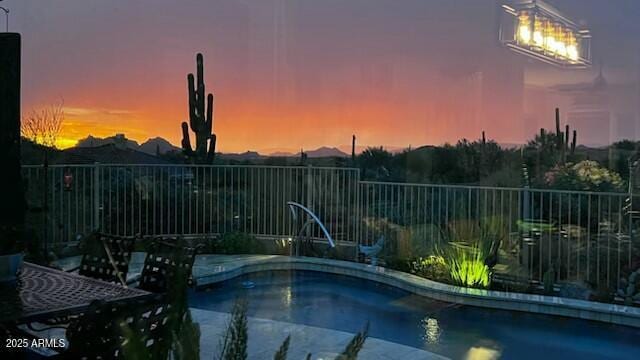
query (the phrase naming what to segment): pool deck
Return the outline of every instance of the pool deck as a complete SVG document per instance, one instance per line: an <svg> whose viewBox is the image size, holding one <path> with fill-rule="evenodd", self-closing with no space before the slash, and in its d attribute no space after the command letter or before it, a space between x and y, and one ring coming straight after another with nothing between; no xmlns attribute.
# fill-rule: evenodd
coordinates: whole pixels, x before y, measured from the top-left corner
<svg viewBox="0 0 640 360"><path fill-rule="evenodd" d="M413 275L377 266L351 262L319 258L282 256L278 255L213 255L205 254L197 257L193 270L197 285L200 288L248 273L264 271L283 270L301 270L318 271L361 278L387 284L421 296L442 301L474 306L552 315L591 320L640 328L640 308L557 297L466 288L436 282ZM144 253L133 253L128 278L134 279L138 276L144 261ZM58 263L64 267L79 263L79 256Z"/></svg>
<svg viewBox="0 0 640 360"><path fill-rule="evenodd" d="M347 332L258 318L248 317L248 346L247 351L249 360L272 359L286 337L291 336L290 344L288 352L288 359L305 359L309 352L314 360L333 359L345 348L354 335ZM229 313L219 312L194 308L190 308L193 321L198 325L200 332L200 359L216 359L220 353L221 340L228 325L230 317ZM429 360L445 360L449 358L420 349L375 338L368 337L359 354L359 359L384 360L396 359ZM64 330L59 328L48 330L32 334L41 338L56 339L65 339ZM44 357L56 356L56 352L47 348L33 349L33 351ZM29 332L30 330L23 326L22 330Z"/></svg>
<svg viewBox="0 0 640 360"><path fill-rule="evenodd" d="M288 359L304 359L310 352L314 360L334 359L345 347L353 337L352 333L323 328L259 318L248 317L248 360L271 359L286 337L290 335L291 339L288 354ZM246 264L272 259L280 259L288 257L254 256L241 256L200 255L196 261L193 272L199 286L206 286L218 281L214 277L219 276L227 278L229 269L242 270ZM190 308L193 320L200 326L200 359L212 359L218 357L220 350L220 342L229 322L230 314L195 308ZM376 360L404 359L429 360L448 360L443 356L416 348L375 338L368 337L358 358ZM132 281L139 277L145 257L145 253L134 253L127 278ZM80 257L58 260L57 265L68 269L79 265ZM64 338L64 333L57 328L44 334L50 338ZM44 355L51 355L55 352L39 352Z"/></svg>
<svg viewBox="0 0 640 360"><path fill-rule="evenodd" d="M345 347L354 335L350 333L322 328L257 318L248 317L248 359L271 359L287 336L291 336L288 359L304 359L310 352L313 359L334 359ZM211 359L219 353L220 342L231 314L191 308L191 313L195 322L199 324L201 333L200 342L200 351L201 359ZM427 351L370 337L366 341L358 357L362 359L381 360L395 359L444 360L448 358Z"/></svg>

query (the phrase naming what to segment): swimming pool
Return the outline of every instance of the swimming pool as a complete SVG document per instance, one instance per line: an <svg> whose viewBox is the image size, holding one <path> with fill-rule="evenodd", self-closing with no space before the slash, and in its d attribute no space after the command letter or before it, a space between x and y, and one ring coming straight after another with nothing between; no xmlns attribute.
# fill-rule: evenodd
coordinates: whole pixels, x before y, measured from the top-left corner
<svg viewBox="0 0 640 360"><path fill-rule="evenodd" d="M440 302L417 296L396 288L370 281L344 276L308 271L272 271L248 274L219 283L209 291L195 292L191 297L191 307L217 311L229 311L238 295L249 298L249 316L351 332L357 332L369 321L370 336L430 351L455 359L471 358L482 359L500 358L506 359L637 359L640 352L640 329L567 318L464 306ZM247 281L253 282L253 287L247 288Z"/></svg>

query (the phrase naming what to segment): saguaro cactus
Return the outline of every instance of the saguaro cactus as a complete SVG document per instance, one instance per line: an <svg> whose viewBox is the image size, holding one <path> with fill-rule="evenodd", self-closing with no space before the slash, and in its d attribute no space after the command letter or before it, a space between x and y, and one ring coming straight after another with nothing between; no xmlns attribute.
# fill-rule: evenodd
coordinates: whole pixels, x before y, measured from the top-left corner
<svg viewBox="0 0 640 360"><path fill-rule="evenodd" d="M214 160L216 141L216 135L212 132L213 126L213 96L210 92L205 100L205 86L203 78L203 56L199 52L196 57L197 68L196 77L196 84L194 84L194 76L191 72L187 77L188 87L189 117L189 124L182 122L182 147L185 154L198 163L210 163ZM195 134L195 150L192 148L189 133L189 126Z"/></svg>
<svg viewBox="0 0 640 360"><path fill-rule="evenodd" d="M570 136L571 132L568 124L565 125L565 131L564 133L560 131L560 111L558 107L555 110L556 134L556 148L560 153L560 162L564 164L567 160L567 155L569 154L574 155L577 139L577 131L573 129L573 137L570 143ZM541 138L543 138L544 133L542 128L541 131Z"/></svg>
<svg viewBox="0 0 640 360"><path fill-rule="evenodd" d="M352 165L355 164L356 154L355 156L356 140L356 134L352 135L352 142L351 157Z"/></svg>
<svg viewBox="0 0 640 360"><path fill-rule="evenodd" d="M555 116L556 136L556 144L558 149L562 148L563 139L563 135L561 131L560 130L560 109L556 107L555 112Z"/></svg>

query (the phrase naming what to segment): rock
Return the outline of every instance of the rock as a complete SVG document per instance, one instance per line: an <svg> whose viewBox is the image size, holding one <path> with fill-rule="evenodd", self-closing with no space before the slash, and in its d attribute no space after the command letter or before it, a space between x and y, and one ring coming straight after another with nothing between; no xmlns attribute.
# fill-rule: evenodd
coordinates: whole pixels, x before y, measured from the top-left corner
<svg viewBox="0 0 640 360"><path fill-rule="evenodd" d="M588 284L581 282L576 283L567 283L560 286L559 296L562 297L583 300L589 300L593 292Z"/></svg>

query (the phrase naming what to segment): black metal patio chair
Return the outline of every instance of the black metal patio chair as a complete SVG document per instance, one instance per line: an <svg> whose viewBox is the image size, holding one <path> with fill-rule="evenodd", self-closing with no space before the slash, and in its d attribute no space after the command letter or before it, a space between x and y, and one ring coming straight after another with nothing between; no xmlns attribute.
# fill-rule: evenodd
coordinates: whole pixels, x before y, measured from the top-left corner
<svg viewBox="0 0 640 360"><path fill-rule="evenodd" d="M200 245L193 247L187 246L183 246L181 237L172 239L164 238L153 242L146 256L138 288L155 293L165 293L170 290L172 286L184 284L192 287L195 283L192 274L192 270L196 256L201 246Z"/></svg>
<svg viewBox="0 0 640 360"><path fill-rule="evenodd" d="M131 257L137 237L133 236L128 237L111 235L98 232L94 232L87 236L85 244L86 247L79 266L68 271L78 270L79 274L85 276L94 278L113 283L119 283L126 286L126 278Z"/></svg>
<svg viewBox="0 0 640 360"><path fill-rule="evenodd" d="M151 301L123 301L107 303L96 300L82 316L72 321L67 328L65 336L68 342L68 346L65 351L60 352L57 358L94 359L167 359L172 340L173 334L181 329L170 329L180 323L189 315L187 306L177 306L164 302L163 297L157 297Z"/></svg>

